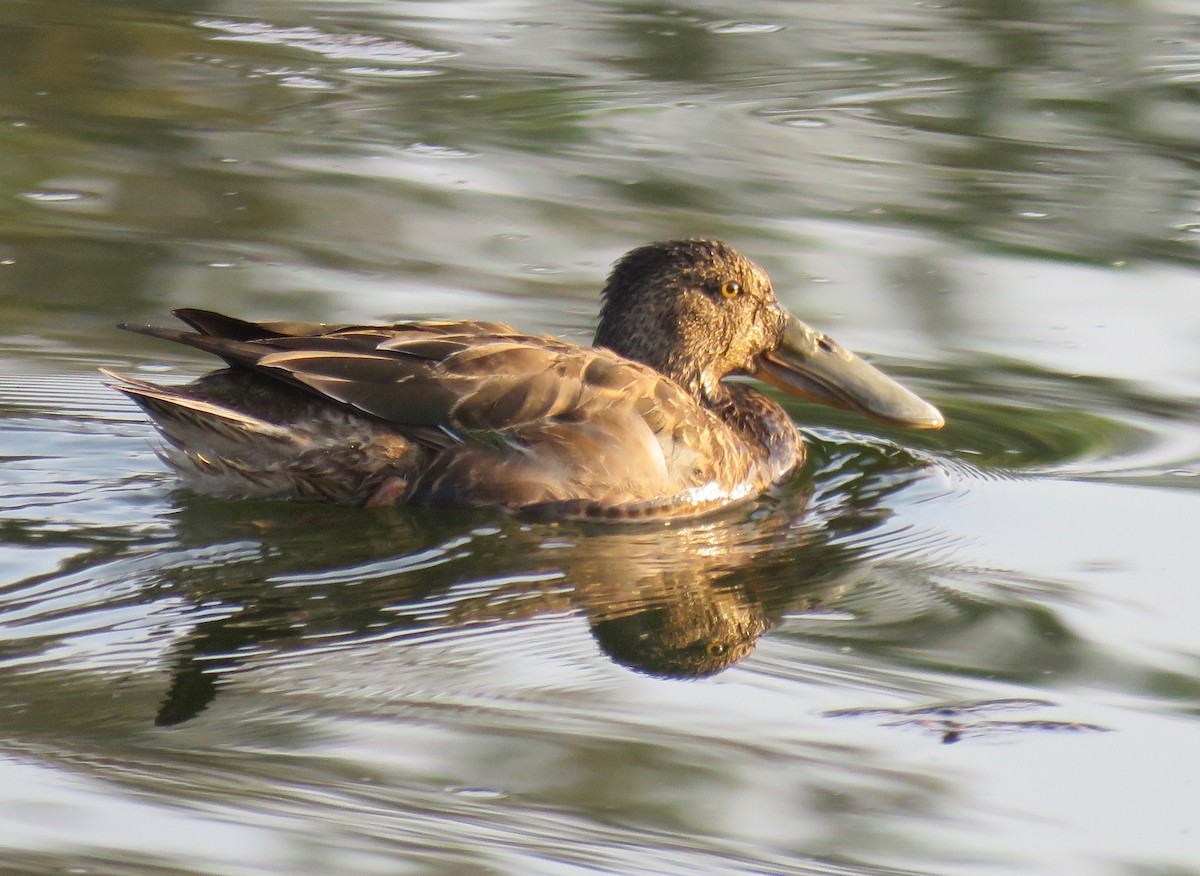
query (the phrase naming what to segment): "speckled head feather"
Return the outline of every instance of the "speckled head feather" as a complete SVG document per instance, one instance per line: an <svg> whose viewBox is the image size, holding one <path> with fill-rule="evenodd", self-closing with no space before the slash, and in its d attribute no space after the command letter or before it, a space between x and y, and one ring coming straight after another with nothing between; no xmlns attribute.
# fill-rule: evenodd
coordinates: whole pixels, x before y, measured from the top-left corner
<svg viewBox="0 0 1200 876"><path fill-rule="evenodd" d="M730 373L751 371L756 356L778 345L787 318L776 302L766 271L720 241L698 239L656 242L633 250L616 263L607 281L595 344L649 366L675 381L694 397L714 400L722 395L720 380Z"/></svg>

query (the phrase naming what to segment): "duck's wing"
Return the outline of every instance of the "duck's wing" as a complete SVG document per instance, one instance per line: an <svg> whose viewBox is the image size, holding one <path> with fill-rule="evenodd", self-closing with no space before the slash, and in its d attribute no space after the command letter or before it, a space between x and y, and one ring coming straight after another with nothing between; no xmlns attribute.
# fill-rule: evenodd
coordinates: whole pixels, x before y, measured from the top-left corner
<svg viewBox="0 0 1200 876"><path fill-rule="evenodd" d="M637 395L655 397L654 385L661 381L660 396L679 392L656 373L602 350L581 348L551 337L524 335L502 323L472 321L399 323L385 326L334 326L306 323L253 323L206 311L176 311L197 332L124 324L122 328L191 346L216 355L234 367L275 379L398 426L438 427L465 432L511 430L552 418L580 419L627 400L637 384Z"/></svg>
<svg viewBox="0 0 1200 876"><path fill-rule="evenodd" d="M472 320L446 321L410 321L387 326L358 326L351 324L333 324L296 321L274 321L252 322L212 311L194 308L178 308L171 313L201 334L225 339L246 341L285 337L317 337L353 329L393 330L431 334L476 335L516 335L516 330L503 323ZM141 332L141 327L123 326Z"/></svg>

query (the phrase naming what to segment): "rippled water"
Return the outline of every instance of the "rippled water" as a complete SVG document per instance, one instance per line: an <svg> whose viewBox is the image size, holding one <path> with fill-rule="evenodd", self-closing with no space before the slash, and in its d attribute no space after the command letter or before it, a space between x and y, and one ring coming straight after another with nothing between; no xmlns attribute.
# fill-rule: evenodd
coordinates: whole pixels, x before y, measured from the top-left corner
<svg viewBox="0 0 1200 876"><path fill-rule="evenodd" d="M1200 652L1195 623L1200 466L1200 22L1184 3L723 3L107 2L8 0L0 21L0 857L3 873L226 874L431 873L1200 874ZM607 264L638 242L682 235L720 235L765 265L790 309L883 364L947 413L943 432L909 434L789 401L813 448L805 473L752 506L690 524L635 526L530 523L493 514L209 500L181 490L159 460L147 420L97 375L102 365L164 381L189 379L213 365L196 354L114 330L116 321L163 323L182 304L259 317L367 321L417 314L492 318L585 341Z"/></svg>

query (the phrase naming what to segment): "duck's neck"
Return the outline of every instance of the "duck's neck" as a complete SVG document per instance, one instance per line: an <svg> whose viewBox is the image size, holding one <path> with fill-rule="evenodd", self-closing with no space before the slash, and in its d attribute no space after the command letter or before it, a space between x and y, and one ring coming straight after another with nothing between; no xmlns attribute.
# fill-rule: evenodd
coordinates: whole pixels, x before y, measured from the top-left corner
<svg viewBox="0 0 1200 876"><path fill-rule="evenodd" d="M789 474L804 462L805 454L804 441L793 420L781 406L762 393L745 384L720 382L718 399L704 402L709 409L750 444L761 452L763 463L769 471L767 482L773 482Z"/></svg>
<svg viewBox="0 0 1200 876"><path fill-rule="evenodd" d="M674 381L699 403L710 406L718 402L724 393L723 384L711 365L704 365L712 358L703 347L680 336L675 321L651 328L627 316L621 320L611 318L607 310L602 313L594 341L594 346L606 348L623 357L645 365Z"/></svg>

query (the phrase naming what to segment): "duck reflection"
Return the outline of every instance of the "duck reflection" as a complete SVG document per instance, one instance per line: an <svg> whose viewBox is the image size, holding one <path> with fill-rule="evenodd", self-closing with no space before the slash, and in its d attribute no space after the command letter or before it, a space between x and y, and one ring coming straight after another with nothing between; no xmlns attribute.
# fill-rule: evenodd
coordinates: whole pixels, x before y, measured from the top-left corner
<svg viewBox="0 0 1200 876"><path fill-rule="evenodd" d="M160 727L186 722L211 704L228 674L262 651L299 650L390 636L418 640L432 633L495 626L571 613L584 617L599 649L616 663L639 672L666 678L699 678L718 673L752 653L759 638L788 614L821 610L858 577L869 540L861 537L890 516L885 498L920 475L920 467L903 451L883 445L826 458L812 482L793 484L749 507L684 525L525 523L516 518L395 510L371 517L364 534L361 511L347 511L347 520L359 528L356 537L315 538L305 513L328 515L328 509L289 513L288 518L227 520L229 503L189 499L181 509L180 536L194 529L211 545L214 524L253 534L259 546L250 559L182 572L170 586L198 606L226 606L221 616L199 623L181 643L170 687L155 719Z"/></svg>
<svg viewBox="0 0 1200 876"><path fill-rule="evenodd" d="M745 588L714 585L700 587L680 598L649 602L645 606L631 608L626 614L602 612L591 620L591 632L601 649L617 663L652 674L679 677L702 677L716 673L748 655L769 625L763 603Z"/></svg>

